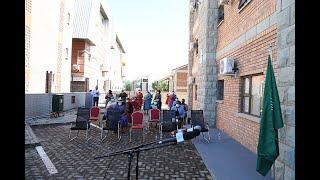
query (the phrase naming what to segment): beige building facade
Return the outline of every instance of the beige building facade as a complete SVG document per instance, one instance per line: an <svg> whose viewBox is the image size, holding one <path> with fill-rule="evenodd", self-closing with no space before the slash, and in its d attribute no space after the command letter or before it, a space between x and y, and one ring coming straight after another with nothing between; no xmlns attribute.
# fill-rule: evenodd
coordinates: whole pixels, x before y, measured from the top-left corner
<svg viewBox="0 0 320 180"><path fill-rule="evenodd" d="M125 72L125 51L108 6L105 1L99 0L60 0L56 1L46 0L25 0L25 67L25 93L55 93L78 92L86 92L98 85L100 92L104 92L110 89L121 89L123 85L122 82Z"/></svg>

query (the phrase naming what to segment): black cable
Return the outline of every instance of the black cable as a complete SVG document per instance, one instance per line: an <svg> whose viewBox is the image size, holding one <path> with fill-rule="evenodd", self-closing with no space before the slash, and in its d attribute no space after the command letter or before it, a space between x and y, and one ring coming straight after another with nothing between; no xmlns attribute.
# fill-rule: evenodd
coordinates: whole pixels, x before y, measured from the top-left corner
<svg viewBox="0 0 320 180"><path fill-rule="evenodd" d="M107 168L106 171L106 172L103 179L105 179L108 172L108 170L112 162L116 156L113 156L110 161L110 163L109 163Z"/></svg>

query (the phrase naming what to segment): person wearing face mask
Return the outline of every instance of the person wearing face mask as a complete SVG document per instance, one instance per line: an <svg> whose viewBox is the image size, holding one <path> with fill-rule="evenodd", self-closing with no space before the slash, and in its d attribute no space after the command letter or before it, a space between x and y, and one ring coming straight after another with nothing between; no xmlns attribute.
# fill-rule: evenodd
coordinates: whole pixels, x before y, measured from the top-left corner
<svg viewBox="0 0 320 180"><path fill-rule="evenodd" d="M113 109L115 107L116 103L115 99L113 98L111 98L109 102L107 104L105 108L105 110L103 118L105 120L107 116L108 109Z"/></svg>
<svg viewBox="0 0 320 180"><path fill-rule="evenodd" d="M185 111L183 106L181 106L181 102L179 101L177 101L175 105L176 106L172 106L171 110L174 110L176 113L176 117L178 120L178 127L179 129L182 128L182 123L185 115Z"/></svg>
<svg viewBox="0 0 320 180"><path fill-rule="evenodd" d="M179 102L179 99L177 98L173 101L172 106L175 106L178 100Z"/></svg>
<svg viewBox="0 0 320 180"><path fill-rule="evenodd" d="M122 101L122 98L119 98L116 105L115 104L114 110L122 113L122 114L119 121L120 122L120 126L123 127L127 126L128 122L128 118L126 113L125 112L126 108L126 104Z"/></svg>

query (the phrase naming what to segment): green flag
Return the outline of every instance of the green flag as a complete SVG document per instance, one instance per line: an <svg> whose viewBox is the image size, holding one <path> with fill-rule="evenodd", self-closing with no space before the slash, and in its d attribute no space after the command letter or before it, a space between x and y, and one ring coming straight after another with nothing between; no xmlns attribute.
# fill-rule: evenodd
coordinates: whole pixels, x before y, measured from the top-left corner
<svg viewBox="0 0 320 180"><path fill-rule="evenodd" d="M283 128L283 123L281 110L278 92L275 79L271 62L271 58L269 54L266 76L263 101L262 115L260 123L260 130L258 146L257 151L258 158L257 159L257 165L256 170L264 176L266 175L275 161L279 154L278 137L278 129Z"/></svg>

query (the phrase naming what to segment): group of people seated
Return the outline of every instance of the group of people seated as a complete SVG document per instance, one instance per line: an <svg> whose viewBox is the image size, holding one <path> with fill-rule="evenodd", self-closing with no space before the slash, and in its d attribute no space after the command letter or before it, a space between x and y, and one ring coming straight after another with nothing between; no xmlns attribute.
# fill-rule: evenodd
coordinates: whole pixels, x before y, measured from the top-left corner
<svg viewBox="0 0 320 180"><path fill-rule="evenodd" d="M185 103L185 99L182 99L182 101L179 101L177 97L175 101L173 101L172 106L170 110L176 111L175 112L176 117L178 120L178 127L181 128L182 126L183 121L187 118L187 115L188 107Z"/></svg>
<svg viewBox="0 0 320 180"><path fill-rule="evenodd" d="M121 116L119 122L121 127L126 127L131 120L131 114L136 111L141 111L143 106L143 110L146 115L150 109L157 109L161 110L161 91L157 89L157 92L153 100L153 103L151 103L153 95L148 90L144 96L139 88L135 96L131 98L127 97L127 95L123 90L119 95L116 101L110 89L109 92L105 97L106 101L105 113L104 114L104 120L107 116L108 110L112 109L114 111L121 112ZM166 104L168 104L169 110L175 110L178 123L180 129L183 121L187 116L188 107L185 103L185 98L180 101L173 91L170 96L168 94L167 97ZM167 100L169 96L170 100Z"/></svg>

